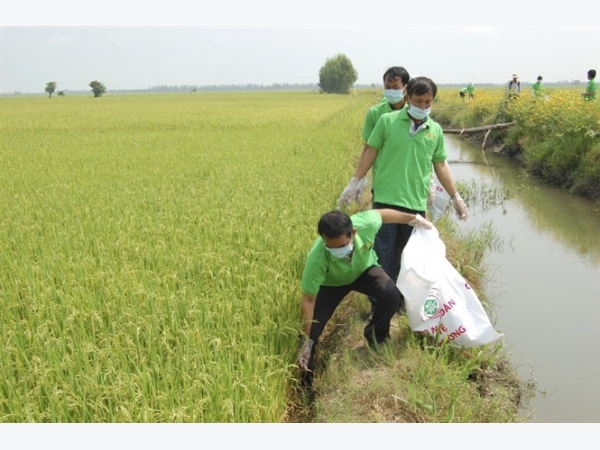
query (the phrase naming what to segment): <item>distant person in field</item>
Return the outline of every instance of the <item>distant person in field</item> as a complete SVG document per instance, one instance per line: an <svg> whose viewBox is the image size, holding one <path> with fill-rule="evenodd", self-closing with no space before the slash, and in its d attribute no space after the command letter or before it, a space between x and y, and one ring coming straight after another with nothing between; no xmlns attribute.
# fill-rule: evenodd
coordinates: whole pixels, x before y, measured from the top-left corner
<svg viewBox="0 0 600 450"><path fill-rule="evenodd" d="M518 76L517 74L513 74L512 79L508 82L507 89L507 94L508 98L514 98L518 97L521 91L520 85L520 81L518 80Z"/></svg>
<svg viewBox="0 0 600 450"><path fill-rule="evenodd" d="M468 89L466 88L468 87L463 87L465 88L460 89L459 94L461 98L465 98L467 94Z"/></svg>
<svg viewBox="0 0 600 450"><path fill-rule="evenodd" d="M338 209L350 204L356 196L357 183L372 167L373 209L392 209L425 217L430 197L431 179L434 171L444 189L450 194L456 212L460 219L467 220L468 210L455 185L448 165L443 133L440 125L429 117L438 86L430 79L425 77L418 77L410 80L407 86L407 106L400 110L382 115L370 136L353 177L338 199ZM374 247L380 264L391 279L396 281L399 273L402 252L413 230L412 226L407 224L386 224L381 227L375 239ZM404 301L402 297L400 308L404 310Z"/></svg>
<svg viewBox="0 0 600 450"><path fill-rule="evenodd" d="M542 82L543 78L541 75L537 77L537 81L532 85L532 96L535 98L540 98L542 95Z"/></svg>
<svg viewBox="0 0 600 450"><path fill-rule="evenodd" d="M468 97L472 99L474 96L474 90L475 90L472 82L471 81L467 87Z"/></svg>
<svg viewBox="0 0 600 450"><path fill-rule="evenodd" d="M587 72L588 83L585 91L581 94L584 100L589 101L593 101L597 100L598 84L596 78L596 70L592 69Z"/></svg>
<svg viewBox="0 0 600 450"><path fill-rule="evenodd" d="M401 295L395 283L379 265L373 246L376 235L382 224L404 224L411 227L432 228L432 224L419 215L390 209L367 210L350 216L339 210L330 211L321 217L317 227L318 237L312 246L307 256L301 281L302 296L300 311L305 341L298 358L298 363L304 383L311 386L315 369L315 351L325 326L343 299L353 290L376 298L372 320L364 327L364 336L368 345L373 346L384 342L390 338L390 322L399 304Z"/></svg>

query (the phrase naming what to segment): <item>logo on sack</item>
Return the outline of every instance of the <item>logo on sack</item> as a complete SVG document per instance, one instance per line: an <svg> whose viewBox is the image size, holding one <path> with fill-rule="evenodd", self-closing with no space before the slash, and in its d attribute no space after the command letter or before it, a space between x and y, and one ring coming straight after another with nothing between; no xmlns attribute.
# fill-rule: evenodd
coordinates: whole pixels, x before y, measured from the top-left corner
<svg viewBox="0 0 600 450"><path fill-rule="evenodd" d="M439 308L439 304L438 300L435 296L430 294L425 301L423 307L425 315L431 318L435 316Z"/></svg>
<svg viewBox="0 0 600 450"><path fill-rule="evenodd" d="M440 303L437 294L438 294L437 289L434 288L429 294L425 301L423 305L423 311L426 317L433 319L444 316L448 312L456 305L455 301L451 299L446 303Z"/></svg>

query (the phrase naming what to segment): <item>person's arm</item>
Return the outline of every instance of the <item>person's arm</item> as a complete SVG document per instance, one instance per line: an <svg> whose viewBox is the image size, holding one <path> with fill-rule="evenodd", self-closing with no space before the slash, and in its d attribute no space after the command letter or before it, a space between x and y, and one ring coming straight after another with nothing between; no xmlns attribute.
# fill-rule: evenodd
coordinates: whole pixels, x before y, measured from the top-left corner
<svg viewBox="0 0 600 450"><path fill-rule="evenodd" d="M355 178L360 179L366 175L371 168L377 156L378 150L371 147L366 143L354 175Z"/></svg>
<svg viewBox="0 0 600 450"><path fill-rule="evenodd" d="M440 162L433 162L433 167L439 181L442 186L451 197L457 192L449 167L446 161Z"/></svg>
<svg viewBox="0 0 600 450"><path fill-rule="evenodd" d="M310 332L314 314L314 310L316 295L310 295L303 292L302 297L300 310L300 314L303 325L303 331L307 338L311 337L310 336Z"/></svg>
<svg viewBox="0 0 600 450"><path fill-rule="evenodd" d="M407 224L412 226L416 228L423 228L430 229L432 228L432 224L421 216L417 214L408 213L386 208L382 209L378 209L375 211L379 212L382 218L382 222L385 224Z"/></svg>

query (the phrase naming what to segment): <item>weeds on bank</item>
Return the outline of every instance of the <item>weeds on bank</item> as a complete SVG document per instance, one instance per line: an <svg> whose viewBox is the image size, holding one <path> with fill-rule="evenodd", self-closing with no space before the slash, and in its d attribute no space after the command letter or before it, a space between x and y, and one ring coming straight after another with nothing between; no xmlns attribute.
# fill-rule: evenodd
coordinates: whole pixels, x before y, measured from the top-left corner
<svg viewBox="0 0 600 450"><path fill-rule="evenodd" d="M577 194L592 198L600 198L600 103L581 100L580 90L572 88L554 89L546 89L544 97L534 98L529 91L523 91L519 97L509 100L504 89L479 89L474 99L469 100L461 99L454 90L441 90L436 100L435 119L454 128L467 128L506 122L517 122L507 130L494 132L505 148L521 153L523 157L523 162L528 172Z"/></svg>

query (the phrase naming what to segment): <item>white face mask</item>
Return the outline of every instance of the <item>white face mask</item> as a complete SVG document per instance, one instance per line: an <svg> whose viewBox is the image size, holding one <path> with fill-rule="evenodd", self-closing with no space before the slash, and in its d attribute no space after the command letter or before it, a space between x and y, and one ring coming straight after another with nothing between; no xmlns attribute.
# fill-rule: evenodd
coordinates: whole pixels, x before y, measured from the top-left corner
<svg viewBox="0 0 600 450"><path fill-rule="evenodd" d="M391 104L395 104L400 102L403 98L403 92L402 90L390 89L384 89L384 95L387 101Z"/></svg>
<svg viewBox="0 0 600 450"><path fill-rule="evenodd" d="M326 250L330 252L332 256L339 258L343 258L347 256L352 252L353 248L353 243L351 240L350 243L347 245L343 247L335 248L330 248L326 246Z"/></svg>
<svg viewBox="0 0 600 450"><path fill-rule="evenodd" d="M408 114L409 112L410 116L418 120L422 120L426 118L430 113L431 111L431 107L424 109L419 108L411 104L410 105L408 109Z"/></svg>

